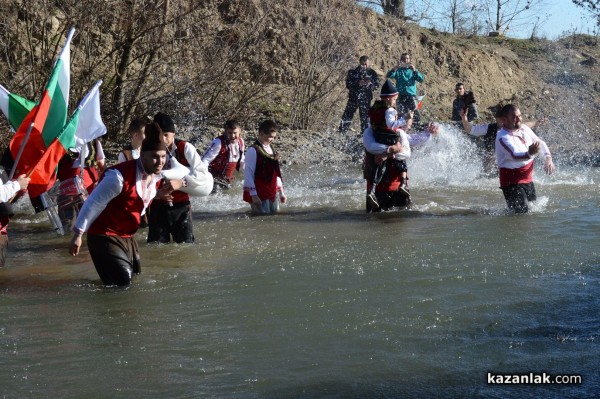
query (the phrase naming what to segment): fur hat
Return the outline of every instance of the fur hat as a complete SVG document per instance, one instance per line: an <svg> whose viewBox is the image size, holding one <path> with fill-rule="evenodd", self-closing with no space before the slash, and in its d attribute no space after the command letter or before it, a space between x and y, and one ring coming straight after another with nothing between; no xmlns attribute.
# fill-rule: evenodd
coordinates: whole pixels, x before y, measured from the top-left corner
<svg viewBox="0 0 600 399"><path fill-rule="evenodd" d="M158 123L154 122L148 123L145 128L145 138L142 143L141 151L167 151L167 146L164 140L163 132Z"/></svg>
<svg viewBox="0 0 600 399"><path fill-rule="evenodd" d="M175 125L172 119L169 115L159 112L154 117L154 122L155 122L159 125L162 130L162 132L169 133L175 133Z"/></svg>
<svg viewBox="0 0 600 399"><path fill-rule="evenodd" d="M380 97L390 97L395 95L398 94L398 90L394 84L390 79L386 79L385 83L383 85L381 90Z"/></svg>

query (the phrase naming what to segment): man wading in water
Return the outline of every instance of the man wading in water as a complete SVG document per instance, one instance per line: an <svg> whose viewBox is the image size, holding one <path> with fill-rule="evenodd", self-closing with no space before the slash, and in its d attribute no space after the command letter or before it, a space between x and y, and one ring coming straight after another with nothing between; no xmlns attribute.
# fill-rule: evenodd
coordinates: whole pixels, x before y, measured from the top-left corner
<svg viewBox="0 0 600 399"><path fill-rule="evenodd" d="M538 137L530 128L523 123L520 110L510 103L501 108L498 114L503 128L497 133L495 145L496 160L499 170L500 185L509 208L516 213L528 213L527 201L536 201L536 193L533 181L533 168L535 155L540 151L544 159L544 169L547 174L552 174L556 169L553 163L551 154L545 142Z"/></svg>
<svg viewBox="0 0 600 399"><path fill-rule="evenodd" d="M83 233L88 232L87 242L89 251L96 270L105 285L127 286L131 283L132 275L140 273L141 269L137 242L134 236L140 224L141 218L156 195L157 187L161 180L161 172L166 160L167 150L162 131L157 123L150 123L145 128L146 135L141 148L141 155L139 159L118 164L106 170L98 185L83 205L75 223L74 234L68 250L74 257L78 254L81 246ZM171 180L172 189L180 189L183 183L179 180Z"/></svg>

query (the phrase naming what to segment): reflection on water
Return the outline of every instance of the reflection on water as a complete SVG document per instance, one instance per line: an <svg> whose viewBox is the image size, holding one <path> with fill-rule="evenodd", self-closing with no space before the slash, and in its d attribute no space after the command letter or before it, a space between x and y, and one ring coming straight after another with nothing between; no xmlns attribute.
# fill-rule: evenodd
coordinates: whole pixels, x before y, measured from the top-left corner
<svg viewBox="0 0 600 399"><path fill-rule="evenodd" d="M289 202L280 215L253 217L241 199L240 181L233 191L193 201L197 244L145 246L145 231L140 232L143 272L129 289L102 288L86 251L75 259L66 254L67 239L52 232L45 218L23 214L10 226L11 242L7 266L0 271L0 347L2 351L0 391L4 397L276 397L591 397L600 387L598 376L599 284L597 239L599 231L597 169L563 168L550 178L535 170L539 199L530 215L508 215L496 179L480 178L480 164L468 154L475 148L458 135L450 133L416 153L409 167L415 209L371 215L364 213L364 185L358 165L283 168ZM583 375L584 384L568 386L487 386L487 371L507 373L542 372Z"/></svg>

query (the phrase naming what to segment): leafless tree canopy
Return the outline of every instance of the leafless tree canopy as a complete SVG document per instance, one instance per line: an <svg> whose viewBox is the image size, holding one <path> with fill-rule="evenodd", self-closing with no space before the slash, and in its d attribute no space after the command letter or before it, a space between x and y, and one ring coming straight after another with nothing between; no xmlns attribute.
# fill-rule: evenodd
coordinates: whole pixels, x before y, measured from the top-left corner
<svg viewBox="0 0 600 399"><path fill-rule="evenodd" d="M109 130L109 137L117 138L131 119L160 110L171 113L191 124L211 118L219 121L234 116L240 119L265 116L274 117L297 128L308 128L331 110L315 108L315 103L329 95L339 81L335 71L355 57L352 51L354 40L351 28L333 23L346 8L356 6L347 0L291 0L286 3L243 0L60 0L4 0L0 6L0 82L10 91L33 100L38 99L69 29L75 27L76 33L71 46L71 109L97 79L103 79L101 90L103 118ZM272 11L274 7L287 8L286 20L274 19ZM292 102L284 99L280 87L293 87ZM282 47L293 56L282 60L276 52ZM294 47L303 49L295 53L289 50ZM296 29L302 25L311 29Z"/></svg>
<svg viewBox="0 0 600 399"><path fill-rule="evenodd" d="M600 0L572 0L574 4L583 8L587 9L591 14L595 16L596 20L596 24L600 27Z"/></svg>

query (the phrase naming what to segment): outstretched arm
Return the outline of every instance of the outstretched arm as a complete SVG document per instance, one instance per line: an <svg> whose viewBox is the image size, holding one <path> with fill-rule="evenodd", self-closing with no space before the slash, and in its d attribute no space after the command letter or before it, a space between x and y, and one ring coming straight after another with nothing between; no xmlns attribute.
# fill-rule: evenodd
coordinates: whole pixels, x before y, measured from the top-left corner
<svg viewBox="0 0 600 399"><path fill-rule="evenodd" d="M463 128L467 134L470 134L472 129L473 123L469 122L467 113L464 109L460 109L459 112Z"/></svg>

